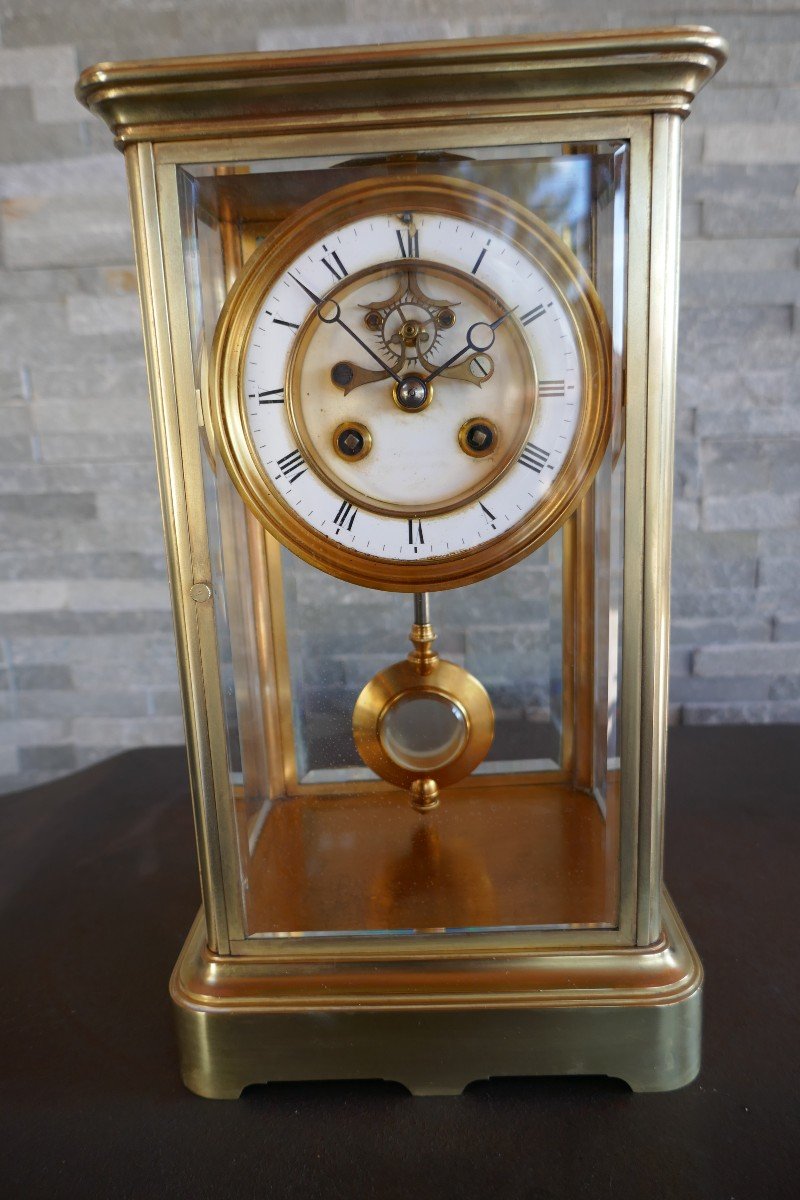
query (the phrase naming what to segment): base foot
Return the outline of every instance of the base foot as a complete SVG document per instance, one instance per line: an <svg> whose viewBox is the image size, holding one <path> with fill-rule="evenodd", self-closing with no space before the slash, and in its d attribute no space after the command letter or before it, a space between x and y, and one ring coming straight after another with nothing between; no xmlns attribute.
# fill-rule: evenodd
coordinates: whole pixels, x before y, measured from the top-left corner
<svg viewBox="0 0 800 1200"><path fill-rule="evenodd" d="M415 1096L457 1095L472 1081L500 1076L543 1075L606 1075L624 1080L635 1092L668 1091L689 1084L699 1070L702 972L697 956L666 896L664 934L659 944L645 948L535 950L521 958L482 960L453 974L451 961L383 964L364 964L322 962L312 967L251 957L223 958L208 954L203 924L198 918L178 962L171 983L185 1084L207 1098L235 1098L249 1084L296 1080L381 1079L400 1082Z"/></svg>

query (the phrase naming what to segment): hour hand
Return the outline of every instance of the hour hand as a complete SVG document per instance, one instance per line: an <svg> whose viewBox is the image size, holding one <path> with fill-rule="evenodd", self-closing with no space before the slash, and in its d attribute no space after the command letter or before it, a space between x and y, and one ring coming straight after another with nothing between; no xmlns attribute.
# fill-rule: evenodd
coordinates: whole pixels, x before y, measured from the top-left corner
<svg viewBox="0 0 800 1200"><path fill-rule="evenodd" d="M368 383L381 381L390 377L390 370L374 370L365 368L347 360L343 360L336 363L331 370L330 377L335 386L340 388L346 396L355 389Z"/></svg>

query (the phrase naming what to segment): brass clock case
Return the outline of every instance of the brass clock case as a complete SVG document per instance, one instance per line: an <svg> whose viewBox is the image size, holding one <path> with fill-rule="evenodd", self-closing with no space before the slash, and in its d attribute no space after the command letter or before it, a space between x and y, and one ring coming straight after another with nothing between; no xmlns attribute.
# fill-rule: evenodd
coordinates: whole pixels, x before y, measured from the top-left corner
<svg viewBox="0 0 800 1200"><path fill-rule="evenodd" d="M225 302L215 333L209 376L209 403L216 447L240 495L266 529L296 554L319 569L353 583L382 590L415 592L448 589L489 577L525 557L554 534L574 510L591 483L606 448L611 424L609 335L602 307L593 285L575 257L546 224L522 206L493 191L454 177L414 176L364 180L335 189L302 208L253 254ZM291 509L263 469L248 427L243 376L247 347L261 308L276 281L311 243L348 222L382 212L409 210L466 218L490 232L500 231L544 271L570 319L579 349L584 401L571 449L543 500L510 529L479 546L460 553L411 562L381 559L350 549L313 529Z"/></svg>

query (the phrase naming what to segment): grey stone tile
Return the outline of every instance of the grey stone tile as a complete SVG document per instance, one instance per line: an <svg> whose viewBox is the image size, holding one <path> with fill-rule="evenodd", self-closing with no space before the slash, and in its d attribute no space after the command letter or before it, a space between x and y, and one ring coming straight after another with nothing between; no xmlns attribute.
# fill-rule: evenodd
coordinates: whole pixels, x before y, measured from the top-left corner
<svg viewBox="0 0 800 1200"><path fill-rule="evenodd" d="M15 47L13 42L7 43L4 35L4 45L0 49L0 88L9 88L32 85L44 80L67 83L74 81L77 64L74 47L67 44L53 44L54 26L50 23L49 35L44 41L48 44L35 46L27 44L27 39ZM4 32L6 31L6 13L2 12ZM65 38L65 43L71 39Z"/></svg>
<svg viewBox="0 0 800 1200"><path fill-rule="evenodd" d="M111 612L115 614L122 612L163 611L167 606L167 592L161 580L113 580L52 580L45 586L39 581L20 580L0 582L0 611L5 614L19 612L27 614L52 611L59 615L66 611L86 614Z"/></svg>
<svg viewBox="0 0 800 1200"><path fill-rule="evenodd" d="M701 527L710 530L750 530L795 528L800 520L800 494L785 495L768 492L743 495L709 496L702 501Z"/></svg>
<svg viewBox="0 0 800 1200"><path fill-rule="evenodd" d="M722 273L739 275L746 272L748 279L750 273L797 272L799 241L797 237L766 238L762 237L742 238L689 238L683 236L681 252L682 291L685 291L688 278L697 273L701 278Z"/></svg>
<svg viewBox="0 0 800 1200"><path fill-rule="evenodd" d="M673 502L673 525L675 529L697 530L700 526L700 502L696 500L686 500L676 497Z"/></svg>
<svg viewBox="0 0 800 1200"><path fill-rule="evenodd" d="M751 41L737 37L736 52L730 59L726 67L727 85L782 85L800 82L800 30L795 28L793 40L782 41L777 36L775 41Z"/></svg>
<svg viewBox="0 0 800 1200"><path fill-rule="evenodd" d="M18 692L16 698L18 716L25 718L41 717L46 718L60 717L69 718L92 716L123 718L137 718L149 715L146 691L130 688L123 691L38 691Z"/></svg>
<svg viewBox="0 0 800 1200"><path fill-rule="evenodd" d="M4 438L24 437L30 439L34 434L30 406L26 404L0 404L0 425Z"/></svg>
<svg viewBox="0 0 800 1200"><path fill-rule="evenodd" d="M106 335L112 336L118 333L136 333L141 327L141 318L138 294L125 293L117 296L100 295L96 296L72 295L67 298L67 321L69 330L78 337L94 333L101 327Z"/></svg>
<svg viewBox="0 0 800 1200"><path fill-rule="evenodd" d="M678 439L675 446L675 484L676 494L682 499L698 499L701 493L701 486L699 448L696 440Z"/></svg>
<svg viewBox="0 0 800 1200"><path fill-rule="evenodd" d="M92 399L87 397L82 400L48 400L41 403L35 401L31 407L34 422L42 438L49 443L64 436L86 437L89 448L94 444L91 439L108 436L116 440L116 457L125 457L129 439L136 445L149 442L152 451L152 439L150 415L145 405L127 404L120 398ZM90 448L84 457L90 460L93 456Z"/></svg>
<svg viewBox="0 0 800 1200"><path fill-rule="evenodd" d="M779 674L800 674L800 643L782 643L754 644L742 643L737 645L710 645L698 650L693 657L694 675L710 677L720 677L757 675L774 677Z"/></svg>
<svg viewBox="0 0 800 1200"><path fill-rule="evenodd" d="M176 688L178 677L174 643L158 655L144 649L139 650L137 659L132 661L121 656L113 662L113 676L116 687ZM108 661L91 660L85 655L84 662L76 661L73 666L73 674L77 689L85 691L106 686L109 676Z"/></svg>
<svg viewBox="0 0 800 1200"><path fill-rule="evenodd" d="M108 195L98 191L75 195L22 197L4 201L0 207L4 261L10 267L36 267L81 266L87 264L129 264L132 260L131 238L128 209L123 196Z"/></svg>
<svg viewBox="0 0 800 1200"><path fill-rule="evenodd" d="M0 89L0 126L3 130L3 136L0 140L0 162L39 161L43 159L59 159L65 156L79 154L85 146L81 126L77 124L42 124L35 117L31 90L26 87Z"/></svg>
<svg viewBox="0 0 800 1200"><path fill-rule="evenodd" d="M91 182L91 191L96 191L105 196L115 194L121 204L125 204L126 196L124 157L110 147L107 129L103 126L104 139L101 153L61 159L57 162L8 163L0 165L0 199L50 197L59 200L67 196L84 197L87 193L87 182Z"/></svg>
<svg viewBox="0 0 800 1200"><path fill-rule="evenodd" d="M698 98L693 115L708 123L718 122L769 123L774 120L791 123L800 120L800 95L796 88L763 85L759 86L744 84L736 87L726 86L707 87ZM724 74L719 82L723 82Z"/></svg>
<svg viewBox="0 0 800 1200"><path fill-rule="evenodd" d="M800 299L800 273L793 267L787 270L753 271L719 271L714 274L706 272L702 275L686 275L681 290L681 301L684 311L707 306L710 300L719 308L726 306L733 308L740 304L743 294L748 294L748 302L754 305L795 305Z"/></svg>
<svg viewBox="0 0 800 1200"><path fill-rule="evenodd" d="M717 440L705 439L702 444L703 454L703 476L705 488L713 495L736 496L753 493L762 494L769 491L771 476L771 468L768 444L761 440L757 441L729 439Z"/></svg>
<svg viewBox="0 0 800 1200"><path fill-rule="evenodd" d="M766 587L790 590L800 590L800 560L793 558L775 558L762 558L759 562L759 582Z"/></svg>
<svg viewBox="0 0 800 1200"><path fill-rule="evenodd" d="M772 681L770 676L766 675L762 677L754 676L714 678L702 678L695 676L688 676L670 679L669 693L671 702L684 705L694 703L728 703L736 701L752 702L769 700Z"/></svg>
<svg viewBox="0 0 800 1200"><path fill-rule="evenodd" d="M690 581L673 579L671 606L672 619L676 622L681 619L688 621L733 617L750 617L755 613L765 611L759 608L759 601L765 594L754 586L731 589L723 587L683 590Z"/></svg>
<svg viewBox="0 0 800 1200"><path fill-rule="evenodd" d="M57 552L70 544L78 554L90 552L127 552L158 553L163 550L163 537L161 529L150 520L116 519L113 514L105 522L65 520L55 517L47 521L25 517L8 517L0 523L0 553L17 550L23 554L39 549L43 552Z"/></svg>
<svg viewBox="0 0 800 1200"><path fill-rule="evenodd" d="M11 407L22 404L28 399L24 393L22 374L20 370L7 369L0 371L0 404Z"/></svg>
<svg viewBox="0 0 800 1200"><path fill-rule="evenodd" d="M783 196L764 192L757 195L739 198L734 195L720 196L714 200L704 202L701 223L702 232L711 237L794 236L800 235L800 212L794 196Z"/></svg>
<svg viewBox="0 0 800 1200"><path fill-rule="evenodd" d="M709 127L706 132L704 156L707 162L739 162L744 159L750 164L794 164L800 157L800 124L782 124L774 122L767 126L762 123L720 125ZM800 53L795 53L800 64Z"/></svg>
<svg viewBox="0 0 800 1200"><path fill-rule="evenodd" d="M33 456L33 446L31 437L24 434L18 434L11 436L0 436L0 463L14 463L20 460L31 460Z"/></svg>
<svg viewBox="0 0 800 1200"><path fill-rule="evenodd" d="M757 54L759 46L764 49L764 43L789 44L800 42L800 11L793 3L766 5L756 0L751 4L732 3L720 6L722 11L715 15L714 28L733 44L738 52L740 45L753 46L753 52ZM720 79L730 91L730 79L726 69ZM776 81L775 74L770 73L766 81L773 85ZM746 81L749 86L753 84L752 72ZM769 8L775 9L766 15Z"/></svg>
<svg viewBox="0 0 800 1200"><path fill-rule="evenodd" d="M69 744L71 736L71 722L61 719L38 719L31 718L0 722L0 746L16 745L18 747L27 747L32 745L61 744Z"/></svg>
<svg viewBox="0 0 800 1200"><path fill-rule="evenodd" d="M61 553L21 552L16 549L10 552L0 553L0 579L10 580L14 579L47 580L54 578L67 579L117 579L151 579L166 580L166 566L163 554L148 555L134 552L102 553L71 553L67 551Z"/></svg>
<svg viewBox="0 0 800 1200"><path fill-rule="evenodd" d="M751 724L765 724L773 722L776 717L775 706L768 701L748 701L709 703L687 703L682 706L682 723L688 725Z"/></svg>
<svg viewBox="0 0 800 1200"><path fill-rule="evenodd" d="M800 642L800 610L796 616L777 616L775 623L775 639L778 641Z"/></svg>
<svg viewBox="0 0 800 1200"><path fill-rule="evenodd" d="M96 492L105 494L119 492L134 492L145 497L156 494L156 477L154 460L150 462L132 463L127 461L111 463L97 462L85 462L60 464L28 463L13 463L6 466L0 476L0 494L7 491L31 494L41 492L58 491L62 493L77 492Z"/></svg>
<svg viewBox="0 0 800 1200"><path fill-rule="evenodd" d="M88 655L95 649L90 639L115 634L172 634L173 624L171 612L165 611L131 612L47 612L2 613L3 632L9 637L58 637L66 635L76 638L86 638L83 654ZM167 598L166 579L164 585L165 603Z"/></svg>
<svg viewBox="0 0 800 1200"><path fill-rule="evenodd" d="M778 675L771 681L769 691L769 698L776 701L791 700L800 700L800 672L793 675Z"/></svg>
<svg viewBox="0 0 800 1200"><path fill-rule="evenodd" d="M147 694L148 700L148 712L155 716L163 715L173 717L182 716L181 699L180 693L176 686L169 688L158 688L150 689Z"/></svg>
<svg viewBox="0 0 800 1200"><path fill-rule="evenodd" d="M182 719L163 716L137 718L88 716L75 718L73 722L73 733L76 745L87 745L132 748L138 746L179 744L185 739Z"/></svg>
<svg viewBox="0 0 800 1200"><path fill-rule="evenodd" d="M682 591L733 587L738 588L751 588L755 586L757 557L756 533L692 531L680 529L675 531L673 546L673 559L674 587L676 592Z"/></svg>
<svg viewBox="0 0 800 1200"><path fill-rule="evenodd" d="M679 617L673 620L671 634L673 646L689 646L700 647L712 644L738 644L742 642L767 642L771 640L772 628L771 622L763 615L747 615L710 618L683 619Z"/></svg>
<svg viewBox="0 0 800 1200"><path fill-rule="evenodd" d="M17 748L12 745L0 746L0 793L11 792L21 786L19 782L19 754Z"/></svg>
<svg viewBox="0 0 800 1200"><path fill-rule="evenodd" d="M66 518L86 519L96 516L96 499L92 494L82 493L36 493L32 494L18 493L1 493L0 498L0 514L19 515L44 519L48 519L56 515Z"/></svg>
<svg viewBox="0 0 800 1200"><path fill-rule="evenodd" d="M69 666L63 664L43 663L31 663L31 664L15 666L13 674L15 687L19 690L27 690L34 689L52 692L59 692L63 690L71 690L73 686L72 674Z"/></svg>
<svg viewBox="0 0 800 1200"><path fill-rule="evenodd" d="M52 433L40 431L41 456L47 462L83 462L87 460L112 461L118 458L120 450L120 434L97 431L85 433ZM145 461L153 457L152 435L143 432L133 432L125 438L125 455L126 459ZM74 425L65 422L65 427L74 429Z"/></svg>
<svg viewBox="0 0 800 1200"><path fill-rule="evenodd" d="M702 208L700 203L684 196L681 211L681 228L682 238L686 239L699 237L701 232Z"/></svg>
<svg viewBox="0 0 800 1200"><path fill-rule="evenodd" d="M32 745L19 748L19 760L20 768L23 772L33 770L49 774L74 770L77 764L74 745Z"/></svg>

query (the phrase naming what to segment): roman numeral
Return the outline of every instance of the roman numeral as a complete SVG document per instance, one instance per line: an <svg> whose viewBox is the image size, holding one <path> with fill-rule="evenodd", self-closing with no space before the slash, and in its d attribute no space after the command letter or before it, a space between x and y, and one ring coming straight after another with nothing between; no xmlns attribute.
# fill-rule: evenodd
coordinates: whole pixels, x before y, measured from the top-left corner
<svg viewBox="0 0 800 1200"><path fill-rule="evenodd" d="M527 325L545 314L545 307L542 305L538 305L520 317L520 320L523 325Z"/></svg>
<svg viewBox="0 0 800 1200"><path fill-rule="evenodd" d="M518 461L526 467L539 474L549 459L550 453L537 446L529 441L526 445Z"/></svg>
<svg viewBox="0 0 800 1200"><path fill-rule="evenodd" d="M293 322L285 320L278 318L273 318L273 323L279 325L285 326L294 330L299 330L299 325Z"/></svg>
<svg viewBox="0 0 800 1200"><path fill-rule="evenodd" d="M284 388L278 388L257 393L260 404L275 404L284 403Z"/></svg>
<svg viewBox="0 0 800 1200"><path fill-rule="evenodd" d="M290 483L294 483L302 475L306 472L307 468L305 461L299 451L295 450L288 453L281 458L277 460L278 466L282 475L288 479Z"/></svg>
<svg viewBox="0 0 800 1200"><path fill-rule="evenodd" d="M323 257L321 261L325 266L338 281L349 275L341 259L336 251L329 252L327 246L323 245L323 249L326 253L330 253L334 263L330 262L327 258Z"/></svg>
<svg viewBox="0 0 800 1200"><path fill-rule="evenodd" d="M474 276L476 274L486 253L486 251L492 239L488 239L485 247L480 252L471 272Z"/></svg>
<svg viewBox="0 0 800 1200"><path fill-rule="evenodd" d="M351 532L355 520L359 510L347 501L343 501L334 518L334 523L337 527L337 534L344 528Z"/></svg>
<svg viewBox="0 0 800 1200"><path fill-rule="evenodd" d="M405 241L401 230L396 230L396 235L398 240L401 256L409 258L419 258L419 235L417 231L413 232L409 229L405 231Z"/></svg>
<svg viewBox="0 0 800 1200"><path fill-rule="evenodd" d="M421 521L417 520L416 522L410 518L408 520L408 543L413 547L416 554L418 551L418 546L424 544L423 530Z"/></svg>
<svg viewBox="0 0 800 1200"><path fill-rule="evenodd" d="M560 398L564 398L565 394L565 381L563 380L539 380L538 393L541 397Z"/></svg>

